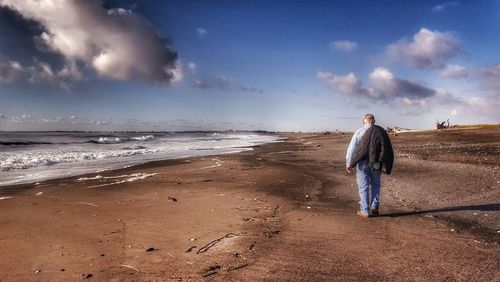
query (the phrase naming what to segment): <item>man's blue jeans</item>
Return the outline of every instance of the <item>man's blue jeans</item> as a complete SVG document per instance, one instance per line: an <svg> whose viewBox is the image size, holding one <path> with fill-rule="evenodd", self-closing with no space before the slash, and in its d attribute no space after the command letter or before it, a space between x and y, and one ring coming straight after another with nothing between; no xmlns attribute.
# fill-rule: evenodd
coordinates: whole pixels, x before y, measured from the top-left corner
<svg viewBox="0 0 500 282"><path fill-rule="evenodd" d="M359 191L360 201L360 210L365 213L369 213L370 203L369 191L371 185L371 208L379 208L380 183L381 173L381 169L374 169L369 165L367 160L361 160L356 167L356 177Z"/></svg>

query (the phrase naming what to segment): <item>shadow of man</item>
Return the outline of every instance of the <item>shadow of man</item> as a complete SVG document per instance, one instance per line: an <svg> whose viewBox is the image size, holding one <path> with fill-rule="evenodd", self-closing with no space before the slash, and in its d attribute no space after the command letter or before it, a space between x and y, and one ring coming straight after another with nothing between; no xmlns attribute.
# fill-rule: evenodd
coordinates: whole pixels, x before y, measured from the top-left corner
<svg viewBox="0 0 500 282"><path fill-rule="evenodd" d="M379 215L379 217L397 217L423 214L443 212L462 211L472 210L483 211L500 211L500 203L496 203L494 204L472 205L461 206L447 207L434 209L415 211L407 211L388 213Z"/></svg>

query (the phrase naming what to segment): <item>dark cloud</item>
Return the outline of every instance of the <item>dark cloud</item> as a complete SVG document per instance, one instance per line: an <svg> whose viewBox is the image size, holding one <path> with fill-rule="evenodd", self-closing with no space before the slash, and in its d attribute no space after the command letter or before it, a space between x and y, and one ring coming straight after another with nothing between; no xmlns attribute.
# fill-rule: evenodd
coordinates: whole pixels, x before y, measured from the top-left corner
<svg viewBox="0 0 500 282"><path fill-rule="evenodd" d="M395 77L389 70L382 68L376 68L369 76L370 82L374 85L376 93L381 93L377 96L382 97L402 97L415 99L422 98L426 98L435 95L436 91L418 83L398 78Z"/></svg>
<svg viewBox="0 0 500 282"><path fill-rule="evenodd" d="M422 98L429 97L435 95L435 90L429 88L416 83L405 80L399 79L395 79L397 87L394 89L392 94L400 96L410 97L413 98Z"/></svg>
<svg viewBox="0 0 500 282"><path fill-rule="evenodd" d="M47 48L41 44L38 39L39 35L46 31L40 23L30 19L25 18L18 12L0 5L0 52L3 56L24 66L28 66L37 61L43 61L48 63L55 68L62 68L65 62L64 57L59 54L51 52L47 52Z"/></svg>
<svg viewBox="0 0 500 282"><path fill-rule="evenodd" d="M369 77L369 83L371 87L366 87L352 72L345 76L340 76L326 72L318 72L317 76L319 80L326 82L331 90L345 94L349 96L356 96L365 97L375 101L387 102L397 100L411 106L418 106L422 107L431 106L435 104L440 104L454 105L463 103L459 98L441 89L436 90L428 87L420 83L398 78L393 75L389 70L380 67L373 70Z"/></svg>
<svg viewBox="0 0 500 282"><path fill-rule="evenodd" d="M159 35L145 18L127 9L121 8L106 9L99 0L78 1L74 0L61 1L58 5L44 5L43 1L11 0L0 0L0 6L3 6L4 13L10 13L10 22L16 22L21 14L25 21L13 27L19 29L24 26L24 37L30 38L32 44L38 42L38 51L31 49L33 57L39 55L40 50L57 55L63 58L64 66L55 66L52 61L36 60L50 65L52 70L61 79L66 78L79 79L82 73L80 69L83 64L100 76L120 80L140 80L168 84L182 79L182 68L177 58L177 54L169 48L169 40ZM9 8L11 12L5 12L5 7Z"/></svg>

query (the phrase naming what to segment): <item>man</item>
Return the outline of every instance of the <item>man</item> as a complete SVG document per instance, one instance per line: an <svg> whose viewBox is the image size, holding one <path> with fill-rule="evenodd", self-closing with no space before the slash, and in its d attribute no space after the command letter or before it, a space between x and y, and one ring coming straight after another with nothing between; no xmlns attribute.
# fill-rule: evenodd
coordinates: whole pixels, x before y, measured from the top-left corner
<svg viewBox="0 0 500 282"><path fill-rule="evenodd" d="M379 212L380 178L382 171L390 175L394 159L394 156L391 143L388 134L382 127L375 125L375 118L373 114L368 113L363 116L363 121L364 127L357 130L354 134L347 150L346 159L346 171L351 174L351 169L356 166L356 177L359 191L360 203L360 210L357 211L357 215L364 217L377 216ZM369 195L370 185L371 187L371 204Z"/></svg>

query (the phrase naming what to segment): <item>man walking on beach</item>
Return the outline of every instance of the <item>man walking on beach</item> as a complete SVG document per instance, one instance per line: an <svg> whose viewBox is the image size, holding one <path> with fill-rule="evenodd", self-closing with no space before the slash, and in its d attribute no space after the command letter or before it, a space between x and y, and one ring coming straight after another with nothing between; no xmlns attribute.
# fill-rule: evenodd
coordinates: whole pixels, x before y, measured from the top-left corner
<svg viewBox="0 0 500 282"><path fill-rule="evenodd" d="M348 147L346 157L346 169L349 174L352 168L356 166L356 177L359 191L360 203L360 210L357 211L357 215L364 217L377 216L379 212L380 179L382 171L390 175L394 159L394 156L391 143L388 134L382 127L375 125L375 118L373 114L368 113L363 116L363 122L364 126L355 132ZM369 193L371 185L371 204Z"/></svg>

